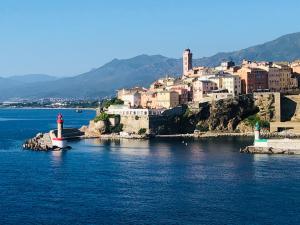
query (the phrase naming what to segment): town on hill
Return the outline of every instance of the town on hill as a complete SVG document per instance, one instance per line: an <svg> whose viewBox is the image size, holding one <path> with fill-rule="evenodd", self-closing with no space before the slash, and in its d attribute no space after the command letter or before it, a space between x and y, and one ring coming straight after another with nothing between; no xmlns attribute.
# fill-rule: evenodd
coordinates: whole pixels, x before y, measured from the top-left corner
<svg viewBox="0 0 300 225"><path fill-rule="evenodd" d="M182 58L182 76L176 77L167 75L154 81L149 87L140 87L124 88L117 91L116 98L99 110L97 118L87 127L83 128L88 136L96 136L102 133L122 131L123 134L181 134L212 131L242 133L251 132L255 123L259 122L268 130L278 132L289 129L299 133L300 109L299 85L300 71L300 62L272 62L243 60L241 64L237 65L232 61L226 61L215 67L193 66L193 57L190 49L185 49Z"/></svg>

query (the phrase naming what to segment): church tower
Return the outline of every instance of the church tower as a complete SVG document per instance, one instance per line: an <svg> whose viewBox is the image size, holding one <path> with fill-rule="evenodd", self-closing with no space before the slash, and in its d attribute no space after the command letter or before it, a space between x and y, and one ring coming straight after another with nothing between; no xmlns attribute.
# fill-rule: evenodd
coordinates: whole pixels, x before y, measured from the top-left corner
<svg viewBox="0 0 300 225"><path fill-rule="evenodd" d="M190 50L191 49L185 49L183 53L183 75L187 75L190 69L191 71L192 69L192 54Z"/></svg>

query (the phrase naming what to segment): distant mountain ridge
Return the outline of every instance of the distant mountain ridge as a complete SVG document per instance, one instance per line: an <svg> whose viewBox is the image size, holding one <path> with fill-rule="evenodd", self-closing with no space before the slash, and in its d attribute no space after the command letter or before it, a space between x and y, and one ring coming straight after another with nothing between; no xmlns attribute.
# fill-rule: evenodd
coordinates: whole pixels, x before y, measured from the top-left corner
<svg viewBox="0 0 300 225"><path fill-rule="evenodd" d="M258 45L237 51L221 53L216 54L210 57L204 57L195 61L196 64L200 65L211 66L215 66L219 65L222 61L227 60L231 60L237 63L241 63L243 59L251 60L264 61L292 61L300 58L300 32L289 34L280 37L272 41L267 42L263 44Z"/></svg>
<svg viewBox="0 0 300 225"><path fill-rule="evenodd" d="M47 81L52 81L58 79L57 77L49 75L43 74L28 74L24 75L17 75L11 76L6 79L9 79L17 82L26 83L33 83Z"/></svg>
<svg viewBox="0 0 300 225"><path fill-rule="evenodd" d="M166 75L180 75L182 70L182 60L170 58L159 55L141 55L128 59L115 59L108 63L98 68L82 74L73 77L61 78L56 78L52 76L42 75L36 77L28 75L9 78L0 78L0 101L17 98L23 98L32 99L52 97L73 98L99 98L115 94L116 89L137 86L147 86L156 79ZM209 66L216 66L225 60L232 60L239 64L244 59L254 60L275 61L292 61L300 58L300 32L282 36L272 41L237 51L224 53L219 53L212 56L193 60L194 67L198 65ZM24 82L24 80L30 80L33 82Z"/></svg>

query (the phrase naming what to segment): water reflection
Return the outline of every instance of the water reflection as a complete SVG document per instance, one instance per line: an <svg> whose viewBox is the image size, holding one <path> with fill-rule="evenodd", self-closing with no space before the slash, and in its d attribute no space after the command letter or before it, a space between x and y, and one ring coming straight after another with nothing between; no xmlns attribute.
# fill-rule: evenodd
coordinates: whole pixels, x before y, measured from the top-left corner
<svg viewBox="0 0 300 225"><path fill-rule="evenodd" d="M58 167L62 165L64 156L65 155L67 150L61 150L57 151L51 151L51 155L52 163L53 166Z"/></svg>

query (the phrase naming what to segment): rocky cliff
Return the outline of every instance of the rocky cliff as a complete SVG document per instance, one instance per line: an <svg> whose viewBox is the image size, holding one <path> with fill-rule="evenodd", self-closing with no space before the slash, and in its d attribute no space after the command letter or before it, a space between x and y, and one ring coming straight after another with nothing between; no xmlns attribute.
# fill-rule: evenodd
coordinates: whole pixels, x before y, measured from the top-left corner
<svg viewBox="0 0 300 225"><path fill-rule="evenodd" d="M199 105L201 106L197 109L187 107L185 113L181 116L177 116L169 119L166 124L160 127L159 132L161 134L184 133L192 133L194 130L205 131L232 132L238 132L239 128L238 126L243 120L252 115L256 114L259 110L255 103L253 95L244 95L238 97L216 101L209 103L204 103Z"/></svg>
<svg viewBox="0 0 300 225"><path fill-rule="evenodd" d="M236 131L239 124L242 121L246 118L258 112L258 109L256 105L252 95L244 95L234 98L226 99L213 102L203 107L200 112L196 116L196 117L196 129L207 131L205 130L214 131L227 131L231 132Z"/></svg>

